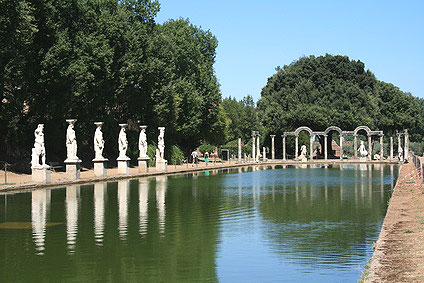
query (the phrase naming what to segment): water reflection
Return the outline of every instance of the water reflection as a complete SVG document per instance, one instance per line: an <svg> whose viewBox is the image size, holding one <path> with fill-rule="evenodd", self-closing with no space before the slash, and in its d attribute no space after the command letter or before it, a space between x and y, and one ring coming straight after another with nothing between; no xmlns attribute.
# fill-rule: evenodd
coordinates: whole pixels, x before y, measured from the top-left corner
<svg viewBox="0 0 424 283"><path fill-rule="evenodd" d="M165 231L165 217L166 213L165 206L165 199L167 187L167 176L157 176L156 179L156 201L158 213L158 215L159 231L162 236Z"/></svg>
<svg viewBox="0 0 424 283"><path fill-rule="evenodd" d="M94 231L95 241L97 245L102 245L103 240L104 228L104 223L105 221L104 216L106 196L107 183L100 182L102 183L95 183L94 186Z"/></svg>
<svg viewBox="0 0 424 283"><path fill-rule="evenodd" d="M36 250L38 255L43 255L45 247L46 223L51 200L51 190L38 190L32 191L31 200L31 206L32 228L32 232Z"/></svg>
<svg viewBox="0 0 424 283"><path fill-rule="evenodd" d="M76 239L78 230L78 215L80 195L80 185L74 185L66 187L66 218L67 222L66 226L67 240L67 244L69 252L74 252L76 243Z"/></svg>
<svg viewBox="0 0 424 283"><path fill-rule="evenodd" d="M140 179L138 188L139 194L139 234L143 236L147 234L148 224L148 203L149 185L149 181L145 179Z"/></svg>
<svg viewBox="0 0 424 283"><path fill-rule="evenodd" d="M119 220L118 229L121 240L126 240L128 224L128 213L129 191L129 180L119 180L118 183L118 218Z"/></svg>

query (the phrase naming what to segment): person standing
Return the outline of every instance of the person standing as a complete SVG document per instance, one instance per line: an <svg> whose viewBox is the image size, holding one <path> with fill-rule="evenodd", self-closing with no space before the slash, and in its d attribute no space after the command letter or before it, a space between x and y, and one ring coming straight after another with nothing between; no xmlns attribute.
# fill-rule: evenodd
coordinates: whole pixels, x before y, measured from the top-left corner
<svg viewBox="0 0 424 283"><path fill-rule="evenodd" d="M196 162L197 165L197 153L194 149L192 153L191 152L192 160L192 168Z"/></svg>

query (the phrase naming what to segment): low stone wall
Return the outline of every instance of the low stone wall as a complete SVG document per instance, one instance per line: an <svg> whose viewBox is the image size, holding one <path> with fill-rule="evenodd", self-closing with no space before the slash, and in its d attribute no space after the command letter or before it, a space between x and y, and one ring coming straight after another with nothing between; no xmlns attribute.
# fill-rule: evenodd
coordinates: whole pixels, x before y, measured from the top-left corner
<svg viewBox="0 0 424 283"><path fill-rule="evenodd" d="M378 240L374 246L374 252L369 264L365 270L362 280L364 282L424 282L424 195L422 179L413 163L411 162L401 166L397 182L394 189Z"/></svg>

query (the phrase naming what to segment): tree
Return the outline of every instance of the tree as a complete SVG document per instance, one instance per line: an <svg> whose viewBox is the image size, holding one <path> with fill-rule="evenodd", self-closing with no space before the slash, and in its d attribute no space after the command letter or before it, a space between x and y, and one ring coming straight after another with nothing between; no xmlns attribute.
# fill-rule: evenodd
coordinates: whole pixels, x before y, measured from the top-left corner
<svg viewBox="0 0 424 283"><path fill-rule="evenodd" d="M278 135L285 131L292 131L300 126L308 126L314 130L321 131L332 125L338 126L345 130L352 130L361 124L376 130L383 130L391 134L397 130L408 128L418 131L422 126L422 117L417 99L409 94L404 93L392 85L378 81L370 71L365 69L363 62L351 60L346 56L333 56L328 54L319 57L311 56L302 58L283 68L277 67L274 75L269 78L266 86L262 89L261 98L258 102L258 107L264 126L268 131ZM323 139L319 140L323 145Z"/></svg>

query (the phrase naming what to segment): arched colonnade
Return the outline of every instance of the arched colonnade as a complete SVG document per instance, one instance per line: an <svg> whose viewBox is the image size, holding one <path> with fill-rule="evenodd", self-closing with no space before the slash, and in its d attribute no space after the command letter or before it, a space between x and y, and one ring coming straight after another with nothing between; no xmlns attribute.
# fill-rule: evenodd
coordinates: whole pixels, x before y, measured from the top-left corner
<svg viewBox="0 0 424 283"><path fill-rule="evenodd" d="M380 148L380 156L384 157L383 140L384 135L382 131L372 131L369 127L365 126L358 126L355 130L351 131L344 131L340 128L336 126L332 126L328 127L325 131L314 131L306 126L301 126L293 132L284 132L282 136L283 154L283 160L286 160L286 136L295 136L295 159L298 159L298 154L299 148L298 139L300 132L304 131L308 132L310 139L310 160L314 159L313 158L313 137L319 135L324 137L324 159L327 160L328 158L328 150L327 148L328 136L331 131L335 131L339 133L340 139L340 159L343 159L343 137L347 135L353 135L354 139L354 156L356 160L357 156L358 158L357 153L358 146L357 141L358 133L361 131L365 131L368 139L368 153L369 151L368 159L371 160L372 158L372 150L371 146L372 136L379 136ZM401 135L405 135L405 159L408 155L408 134L406 129L405 132L398 134L398 143L400 147L401 141ZM393 138L390 138L390 143L391 147L390 158L393 159Z"/></svg>

